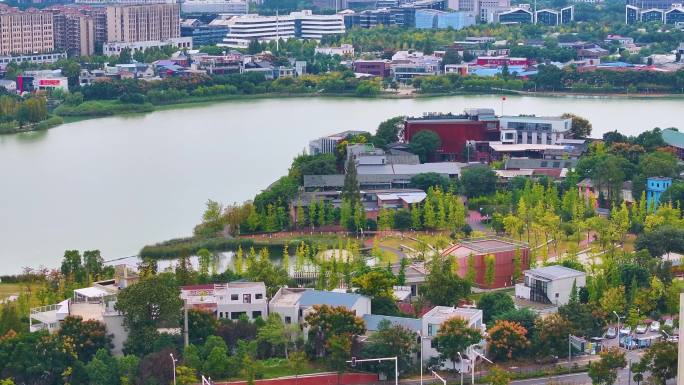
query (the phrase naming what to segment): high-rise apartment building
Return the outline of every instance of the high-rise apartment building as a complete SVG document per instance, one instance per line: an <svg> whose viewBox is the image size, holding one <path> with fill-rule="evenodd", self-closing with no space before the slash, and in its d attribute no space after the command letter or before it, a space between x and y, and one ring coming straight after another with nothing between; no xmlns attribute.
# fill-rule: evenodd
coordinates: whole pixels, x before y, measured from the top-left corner
<svg viewBox="0 0 684 385"><path fill-rule="evenodd" d="M180 5L175 3L169 4L148 4L142 5L108 6L106 9L106 24L107 42L129 42L152 41L161 41L170 39L180 37Z"/></svg>
<svg viewBox="0 0 684 385"><path fill-rule="evenodd" d="M0 55L39 53L53 52L54 48L53 13L33 10L27 11L19 11L18 9L5 6L0 6Z"/></svg>
<svg viewBox="0 0 684 385"><path fill-rule="evenodd" d="M95 54L95 44L96 40L95 31L95 17L86 13L87 9L71 7L58 6L49 9L53 14L53 25L55 40L55 49L60 51L67 52L69 56L89 56Z"/></svg>

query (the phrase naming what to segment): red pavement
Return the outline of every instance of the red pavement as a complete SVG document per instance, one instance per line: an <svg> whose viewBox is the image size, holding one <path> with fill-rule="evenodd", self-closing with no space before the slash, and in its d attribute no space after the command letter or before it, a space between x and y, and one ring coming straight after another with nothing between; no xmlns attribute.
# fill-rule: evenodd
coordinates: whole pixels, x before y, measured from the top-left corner
<svg viewBox="0 0 684 385"><path fill-rule="evenodd" d="M340 375L333 373L326 374L304 375L297 377L285 377L263 380L256 380L255 385L370 385L380 383L376 374L356 373L347 373ZM246 381L239 381L235 382L218 382L212 384L214 385L246 385Z"/></svg>

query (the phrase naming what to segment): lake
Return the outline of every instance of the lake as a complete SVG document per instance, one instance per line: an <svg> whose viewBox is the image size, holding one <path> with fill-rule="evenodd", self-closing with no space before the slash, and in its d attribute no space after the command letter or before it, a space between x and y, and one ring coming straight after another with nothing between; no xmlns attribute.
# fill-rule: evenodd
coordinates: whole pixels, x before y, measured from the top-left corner
<svg viewBox="0 0 684 385"><path fill-rule="evenodd" d="M100 249L106 260L135 254L146 244L191 234L193 226L200 221L205 202L210 198L226 203L245 201L286 173L292 158L308 147L308 140L346 130L374 130L381 121L397 115L420 115L424 112L461 112L464 108L489 107L506 114L556 115L571 112L588 118L594 126L593 137L614 129L631 136L654 127L684 127L683 99L639 99L582 97L526 97L508 96L503 105L499 95L412 99L363 99L339 98L263 99L220 103L156 112L144 115L114 117L82 121L57 127L45 132L0 136L0 274L19 273L23 266L58 266L65 249Z"/></svg>

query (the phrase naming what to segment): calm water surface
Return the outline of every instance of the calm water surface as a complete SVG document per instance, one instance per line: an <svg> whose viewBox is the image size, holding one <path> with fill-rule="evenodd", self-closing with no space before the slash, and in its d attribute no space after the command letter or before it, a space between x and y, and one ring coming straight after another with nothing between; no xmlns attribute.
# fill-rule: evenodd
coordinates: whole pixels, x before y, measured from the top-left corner
<svg viewBox="0 0 684 385"><path fill-rule="evenodd" d="M419 115L425 112L461 112L464 108L490 107L501 113L501 101L499 96L459 96L442 98L393 100L323 99L251 100L156 112L146 115L104 118L68 124L40 133L0 136L0 274L17 273L24 266L57 266L65 249L100 249L107 260L134 254L145 244L191 234L193 225L199 222L206 199L213 199L228 203L246 200L286 172L292 158L306 148L310 139L348 129L373 131L380 121L398 115ZM508 97L503 107L504 114L557 115L568 111L586 117L593 123L595 137L613 129L631 135L656 127L684 127L684 99L623 99Z"/></svg>

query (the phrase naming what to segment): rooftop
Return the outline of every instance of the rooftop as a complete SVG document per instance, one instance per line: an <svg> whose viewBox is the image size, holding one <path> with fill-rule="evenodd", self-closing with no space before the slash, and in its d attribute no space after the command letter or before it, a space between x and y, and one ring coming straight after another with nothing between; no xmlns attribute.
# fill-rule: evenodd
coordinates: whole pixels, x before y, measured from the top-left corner
<svg viewBox="0 0 684 385"><path fill-rule="evenodd" d="M458 317L462 318L466 320L470 320L481 313L481 309L471 308L458 308L443 306L436 306L424 315L425 318L431 317L438 318L447 318Z"/></svg>
<svg viewBox="0 0 684 385"><path fill-rule="evenodd" d="M378 331L380 322L385 320L389 321L392 326L400 326L412 331L416 332L420 332L421 328L421 320L419 319L402 317L397 317L381 315L375 315L370 314L362 316L368 331Z"/></svg>
<svg viewBox="0 0 684 385"><path fill-rule="evenodd" d="M446 249L443 253L444 256L448 254L460 257L467 256L471 254L475 255L488 254L497 252L512 251L521 248L527 248L527 245L523 243L508 239L496 237L483 237L485 238L464 239Z"/></svg>
<svg viewBox="0 0 684 385"><path fill-rule="evenodd" d="M342 293L309 289L293 288L282 288L279 295L272 300L272 304L276 306L302 306L307 307L315 305L343 306L350 308L354 306L358 300L364 296L352 293Z"/></svg>
<svg viewBox="0 0 684 385"><path fill-rule="evenodd" d="M662 137L666 144L675 147L684 149L684 133L671 129L664 129L661 133ZM682 49L684 49L684 43L680 43L682 44Z"/></svg>
<svg viewBox="0 0 684 385"><path fill-rule="evenodd" d="M533 269L527 271L525 272L545 279L552 280L584 276L585 274L584 272L572 269L564 266L558 265L552 265Z"/></svg>

